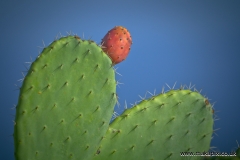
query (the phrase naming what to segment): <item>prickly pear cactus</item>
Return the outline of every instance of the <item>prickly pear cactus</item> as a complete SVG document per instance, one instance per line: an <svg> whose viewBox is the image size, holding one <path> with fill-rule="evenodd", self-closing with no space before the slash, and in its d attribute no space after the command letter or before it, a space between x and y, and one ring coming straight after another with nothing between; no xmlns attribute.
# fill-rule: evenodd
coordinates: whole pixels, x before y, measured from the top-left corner
<svg viewBox="0 0 240 160"><path fill-rule="evenodd" d="M203 152L209 150L211 138L213 131L213 124L212 107L208 100L198 93L190 90L183 90L172 90L166 93L154 96L147 100L144 100L135 106L127 110L120 116L115 119L111 124L106 134L102 139L101 144L98 150L98 154L95 154L94 160L120 160L127 159L125 160L138 159L158 160L171 159L186 159L186 157L181 157L179 152ZM199 159L202 157L187 157L191 159Z"/></svg>
<svg viewBox="0 0 240 160"><path fill-rule="evenodd" d="M101 48L91 41L85 41L76 36L68 36L55 41L45 48L39 56L31 66L20 90L19 100L17 106L14 130L15 156L17 160L46 160L89 159L96 151L100 141L106 131L111 118L116 100L116 86L114 69L111 67L112 63L108 56L103 52Z"/></svg>
<svg viewBox="0 0 240 160"><path fill-rule="evenodd" d="M111 31L102 41L109 41L102 48L92 41L81 40L78 36L67 36L53 42L47 47L42 52L32 64L20 90L19 98L17 106L14 130L14 134L15 154L16 160L82 160L107 160L158 159L184 159L187 157L180 157L180 152L199 152L208 151L210 147L210 142L213 131L213 119L212 115L213 111L212 107L208 100L199 93L194 91L179 89L166 92L142 101L135 106L123 112L123 114L115 119L109 126L117 96L115 76L113 65L119 63L125 59L128 55L132 40L130 34L125 32L125 28L118 27ZM190 159L198 159L201 157L190 157ZM118 49L112 49L113 44Z"/></svg>

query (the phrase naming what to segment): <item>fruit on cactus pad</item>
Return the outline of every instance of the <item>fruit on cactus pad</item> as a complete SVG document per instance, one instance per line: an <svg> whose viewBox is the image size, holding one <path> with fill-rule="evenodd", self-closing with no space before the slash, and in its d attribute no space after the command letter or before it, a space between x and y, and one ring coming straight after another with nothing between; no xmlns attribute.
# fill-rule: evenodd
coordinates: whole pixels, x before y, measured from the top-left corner
<svg viewBox="0 0 240 160"><path fill-rule="evenodd" d="M129 53L132 42L132 38L128 30L125 28L121 26L116 26L107 33L102 40L102 48L105 53L111 58L113 64L117 64L125 60Z"/></svg>

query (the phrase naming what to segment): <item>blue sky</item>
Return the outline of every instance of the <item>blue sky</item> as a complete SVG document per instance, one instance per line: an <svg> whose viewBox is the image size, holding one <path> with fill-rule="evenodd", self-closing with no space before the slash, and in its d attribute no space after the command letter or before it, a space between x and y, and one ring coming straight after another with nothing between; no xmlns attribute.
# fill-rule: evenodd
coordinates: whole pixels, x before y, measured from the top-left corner
<svg viewBox="0 0 240 160"><path fill-rule="evenodd" d="M18 80L22 78L22 72L26 71L25 63L35 59L41 50L38 46L42 47L52 42L59 33L65 35L70 32L74 33L85 39L91 39L99 43L108 30L117 25L122 25L130 31L133 41L132 48L127 60L117 65L117 72L123 76L117 75L116 79L123 84L117 88L120 106L115 109L120 114L124 109L125 100L129 106L136 101L140 100L139 95L144 97L146 91L160 93L163 86L167 89L166 83L172 87L176 81L176 89L182 84L195 85L198 90L202 89L202 93L208 97L214 105L216 116L220 119L215 122L214 128L219 129L214 136L211 145L217 147L215 150L227 152L237 147L236 139L240 144L240 129L239 125L240 119L239 97L240 83L240 64L239 60L240 48L240 1L234 0L230 1L220 0L178 1L172 0L126 1L128 0L114 1L109 0L101 1L37 1L24 1L0 1L0 29L1 33L0 54L1 91L0 124L0 159L14 159L13 152L13 123L15 111L13 107L17 102L19 93L15 84L22 86Z"/></svg>

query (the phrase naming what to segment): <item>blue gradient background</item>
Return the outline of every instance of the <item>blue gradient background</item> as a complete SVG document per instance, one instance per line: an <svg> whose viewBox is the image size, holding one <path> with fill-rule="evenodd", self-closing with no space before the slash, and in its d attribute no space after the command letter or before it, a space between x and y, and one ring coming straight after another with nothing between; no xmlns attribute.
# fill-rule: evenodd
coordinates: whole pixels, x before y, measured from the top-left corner
<svg viewBox="0 0 240 160"><path fill-rule="evenodd" d="M22 86L18 80L22 78L22 71L26 71L27 62L31 61L30 56L34 60L42 49L36 46L43 46L43 41L47 45L52 42L59 32L65 35L71 31L82 37L83 33L86 39L91 39L99 43L108 30L117 25L125 26L131 33L133 40L132 48L127 60L117 65L117 70L122 76L117 75L116 79L123 84L117 90L119 97L120 106L115 109L120 114L124 109L124 103L130 104L140 99L138 95L143 97L147 91L159 93L166 83L172 87L176 81L178 87L182 84L195 84L197 89L210 98L212 103L216 102L214 106L216 115L220 120L216 121L214 128L221 128L214 135L211 146L216 146L215 150L228 152L237 147L236 139L240 144L240 103L239 99L240 87L240 64L239 60L240 48L240 1L236 0L225 1L227 0L172 1L129 1L125 0L117 1L106 0L102 1L42 1L10 1L0 1L0 30L1 34L0 51L1 94L0 99L1 103L0 110L0 160L10 160L14 159L13 153L14 149L12 136L15 110L11 108L17 103L19 92L14 84Z"/></svg>

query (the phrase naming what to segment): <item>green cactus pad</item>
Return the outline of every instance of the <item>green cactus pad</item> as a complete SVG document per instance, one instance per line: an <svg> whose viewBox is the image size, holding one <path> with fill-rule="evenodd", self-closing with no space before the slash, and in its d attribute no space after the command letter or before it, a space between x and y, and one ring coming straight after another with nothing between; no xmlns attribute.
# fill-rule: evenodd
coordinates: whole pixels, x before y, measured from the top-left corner
<svg viewBox="0 0 240 160"><path fill-rule="evenodd" d="M87 159L95 153L99 145L101 138L105 134L113 112L114 106L116 102L116 86L114 69L112 67L112 63L108 56L103 52L101 48L92 41L81 40L78 36L67 36L53 42L48 46L42 52L31 66L20 90L19 100L17 106L14 130L15 156L17 160L48 160Z"/></svg>
<svg viewBox="0 0 240 160"><path fill-rule="evenodd" d="M106 134L102 139L100 147L94 157L95 160L101 159L102 160L131 160L135 159L142 160L153 160L176 159L186 159L186 157L181 157L179 152L203 152L209 150L211 138L213 131L213 112L212 107L208 100L198 93L190 90L183 90L172 90L166 93L155 96L147 100L144 100L135 106L124 111L121 116L117 117L111 124ZM187 157L190 159L199 159L202 157Z"/></svg>

